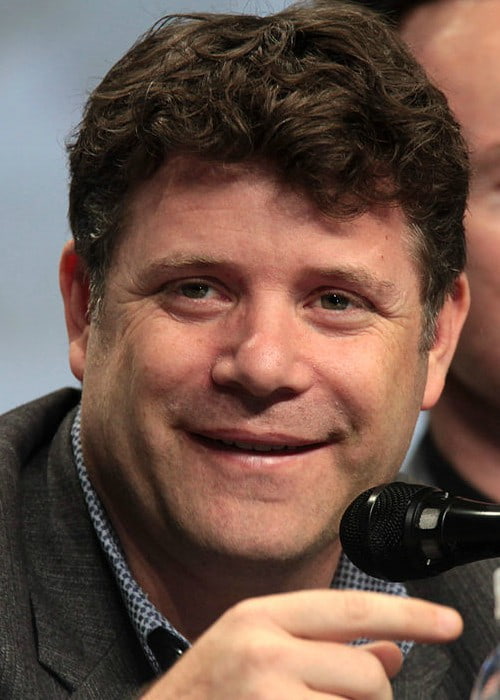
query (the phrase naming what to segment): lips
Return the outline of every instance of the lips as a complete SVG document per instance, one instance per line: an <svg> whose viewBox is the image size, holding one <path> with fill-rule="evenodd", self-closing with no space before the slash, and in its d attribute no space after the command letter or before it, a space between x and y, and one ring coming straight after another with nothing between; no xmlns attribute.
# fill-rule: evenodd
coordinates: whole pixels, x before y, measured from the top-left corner
<svg viewBox="0 0 500 700"><path fill-rule="evenodd" d="M281 455L286 455L295 454L319 448L325 444L324 442L301 442L296 444L294 440L280 441L268 441L260 439L250 440L245 440L229 439L205 435L197 433L190 433L194 439L210 449L230 451L239 451L244 453Z"/></svg>

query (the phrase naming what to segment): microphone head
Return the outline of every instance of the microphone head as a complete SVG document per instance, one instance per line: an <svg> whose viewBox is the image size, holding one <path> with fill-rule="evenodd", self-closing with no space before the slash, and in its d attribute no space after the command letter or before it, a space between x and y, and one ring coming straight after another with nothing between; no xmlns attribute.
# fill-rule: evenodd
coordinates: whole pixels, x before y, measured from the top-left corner
<svg viewBox="0 0 500 700"><path fill-rule="evenodd" d="M404 534L413 517L411 506L417 494L421 496L423 491L435 494L437 490L431 487L400 482L395 482L369 489L358 496L345 511L340 524L340 539L345 553L358 568L375 577L392 581L402 581L429 576L439 572L429 569L429 561L423 556L418 548L413 548Z"/></svg>

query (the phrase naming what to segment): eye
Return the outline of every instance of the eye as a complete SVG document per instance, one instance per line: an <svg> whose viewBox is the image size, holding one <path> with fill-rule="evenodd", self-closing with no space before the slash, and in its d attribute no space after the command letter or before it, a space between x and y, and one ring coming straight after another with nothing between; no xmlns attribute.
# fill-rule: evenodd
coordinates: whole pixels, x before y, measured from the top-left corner
<svg viewBox="0 0 500 700"><path fill-rule="evenodd" d="M320 290L312 301L312 306L316 308L328 311L344 312L349 311L354 311L367 308L369 305L367 301L358 295L340 290L330 289Z"/></svg>
<svg viewBox="0 0 500 700"><path fill-rule="evenodd" d="M160 290L159 299L162 306L166 311L179 318L198 320L211 319L229 308L232 302L232 297L223 284L216 280L206 279L194 277L174 280L165 284Z"/></svg>
<svg viewBox="0 0 500 700"><path fill-rule="evenodd" d="M353 304L352 299L345 295L338 292L333 291L322 294L319 298L319 303L322 308L328 310L344 311L348 308Z"/></svg>
<svg viewBox="0 0 500 700"><path fill-rule="evenodd" d="M334 331L348 331L352 332L372 322L375 309L372 302L360 294L342 289L330 288L324 288L315 290L308 305L311 320L319 326Z"/></svg>
<svg viewBox="0 0 500 700"><path fill-rule="evenodd" d="M181 296L191 299L205 299L214 294L214 289L209 284L198 281L191 281L189 282L185 282L179 285L176 289L176 293Z"/></svg>

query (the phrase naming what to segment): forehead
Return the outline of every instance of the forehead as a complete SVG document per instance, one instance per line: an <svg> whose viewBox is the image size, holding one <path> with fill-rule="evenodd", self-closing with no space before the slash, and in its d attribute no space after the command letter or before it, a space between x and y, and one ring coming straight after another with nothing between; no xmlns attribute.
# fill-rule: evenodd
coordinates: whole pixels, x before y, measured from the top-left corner
<svg viewBox="0 0 500 700"><path fill-rule="evenodd" d="M162 269L164 260L166 267L181 267L187 270L189 261L198 261L200 268L229 266L243 275L257 269L269 271L270 278L292 279L319 271L337 272L340 279L356 276L359 281L375 273L381 282L414 289L420 287L420 278L413 236L401 209L396 206L379 207L349 219L335 219L322 214L307 194L284 184L272 169L256 164L225 165L204 163L192 158L179 158L174 162L166 163L151 179L140 186L130 200L125 234L118 248L115 262L136 269Z"/></svg>
<svg viewBox="0 0 500 700"><path fill-rule="evenodd" d="M167 162L148 180L144 182L134 191L129 199L126 218L129 232L137 227L137 223L162 226L166 230L175 221L191 218L204 210L210 210L211 216L206 222L208 227L212 222L212 216L219 218L244 217L246 225L252 220L258 222L272 213L275 218L287 218L293 222L293 229L322 232L326 234L348 235L363 228L358 222L367 216L381 232L389 228L413 256L415 233L408 223L402 208L396 204L372 206L366 214L343 217L323 213L306 191L283 181L274 168L265 163L254 162L234 163L207 162L192 156L176 156ZM270 234L273 227L270 223Z"/></svg>
<svg viewBox="0 0 500 700"><path fill-rule="evenodd" d="M267 204L301 219L318 218L318 211L311 199L305 193L294 190L282 181L275 169L264 163L253 162L235 163L222 163L202 160L193 156L184 156L178 155L170 159L148 180L142 183L131 197L129 211L132 215L139 210L153 212L160 212L166 209L181 209L184 205L188 211L192 211L194 205L202 206L210 202L213 206L222 205L230 196L233 206L238 203L238 193L242 194L242 206L246 203L250 205L252 196L262 199Z"/></svg>
<svg viewBox="0 0 500 700"><path fill-rule="evenodd" d="M208 161L192 156L177 155L167 161L147 180L139 184L129 196L127 208L128 217L136 215L139 210L153 212L169 207L179 207L183 201L188 201L192 205L194 199L199 199L201 204L205 197L212 200L223 199L230 193L236 194L244 191L243 202L254 195L283 214L295 217L300 221L315 220L331 227L332 222L355 221L359 216L355 213L349 217L344 214L344 207L340 207L342 211L339 215L335 211L324 213L314 201L314 194L295 184L288 182L269 162L251 161L231 163ZM370 215L378 220L394 220L405 237L413 238L413 231L401 206L396 201L385 205L372 205L369 209ZM366 208L360 205L363 212Z"/></svg>

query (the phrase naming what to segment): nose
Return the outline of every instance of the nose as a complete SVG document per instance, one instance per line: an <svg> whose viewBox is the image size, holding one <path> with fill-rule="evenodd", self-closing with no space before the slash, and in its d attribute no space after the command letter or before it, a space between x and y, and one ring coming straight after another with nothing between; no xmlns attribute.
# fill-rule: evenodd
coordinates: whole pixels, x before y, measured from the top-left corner
<svg viewBox="0 0 500 700"><path fill-rule="evenodd" d="M301 332L293 330L297 323L292 314L273 308L262 306L258 309L238 320L227 328L223 350L215 361L212 370L212 379L219 386L241 390L259 398L298 395L308 390L313 382L313 368L305 356L301 347Z"/></svg>

